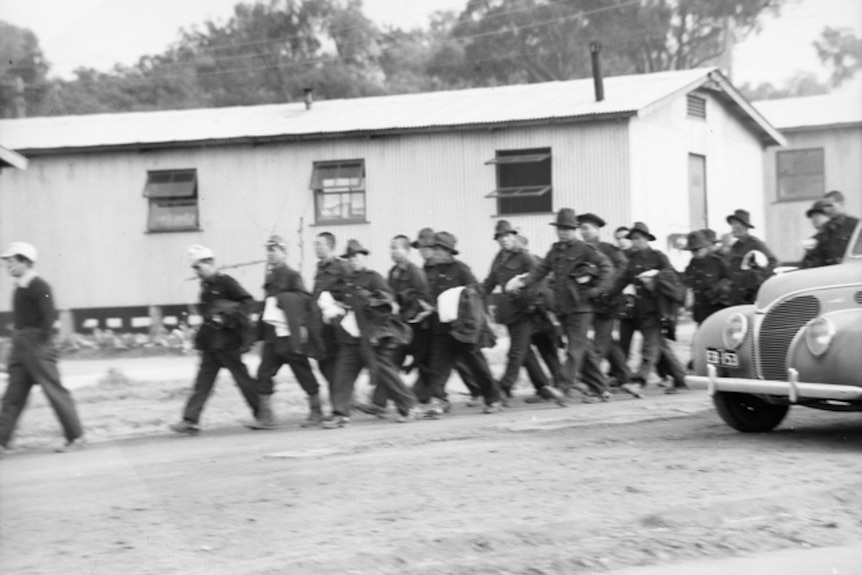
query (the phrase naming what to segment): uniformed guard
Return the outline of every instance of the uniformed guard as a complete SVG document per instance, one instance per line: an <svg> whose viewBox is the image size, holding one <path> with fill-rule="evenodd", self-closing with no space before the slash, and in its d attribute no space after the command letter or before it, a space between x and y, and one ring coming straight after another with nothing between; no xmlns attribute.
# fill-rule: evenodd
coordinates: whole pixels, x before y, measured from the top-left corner
<svg viewBox="0 0 862 575"><path fill-rule="evenodd" d="M38 250L27 242L13 242L0 257L6 262L8 272L15 282L12 306L13 331L8 366L9 377L0 412L0 455L13 451L10 441L13 436L18 420L24 409L32 386L39 385L54 411L63 429L65 441L55 451L67 451L84 447L84 433L72 394L62 384L57 364L58 354L54 344L53 329L56 313L52 291L48 283L37 274L34 268L38 258Z"/></svg>
<svg viewBox="0 0 862 575"><path fill-rule="evenodd" d="M513 388L517 381L522 366L527 367L538 396L555 400L562 406L566 405L563 393L549 385L547 377L543 372L531 347L531 339L533 328L528 309L529 304L523 292L514 293L505 291L505 286L515 276L528 273L536 267L536 261L532 256L521 249L516 239L517 232L507 220L499 220L495 227L494 240L498 242L501 248L493 260L489 274L481 286L487 299L498 286L502 290L495 302L495 322L506 326L509 335L509 347L504 375L498 383L503 394L507 397L511 397Z"/></svg>
<svg viewBox="0 0 862 575"><path fill-rule="evenodd" d="M825 224L830 220L827 212L829 201L821 199L814 202L811 208L806 211L806 215L815 230L815 234L811 237L803 240L802 245L804 249L804 255L800 267L804 269L829 265L829 256L826 249L826 243L824 229Z"/></svg>
<svg viewBox="0 0 862 575"><path fill-rule="evenodd" d="M843 260L847 245L859 221L858 218L848 215L845 210L845 199L843 193L837 190L833 190L824 195L824 208L829 219L824 225L822 230L823 236L821 242L824 261L824 265L831 265L839 263Z"/></svg>
<svg viewBox="0 0 862 575"><path fill-rule="evenodd" d="M628 356L634 331L640 331L642 336L641 364L636 374L622 388L636 397L642 397L642 392L648 381L649 376L661 356L664 362L664 367L673 380L674 386L670 391L685 389L685 371L673 351L663 333L663 316L662 295L658 288L658 275L663 272L667 274L676 274L665 254L650 247L649 243L657 238L650 233L648 226L642 222L635 222L630 229L629 237L632 241L632 248L629 253L628 264L623 280L624 290L633 292L634 304L631 315L621 320L620 327L620 339L624 353Z"/></svg>
<svg viewBox="0 0 862 575"><path fill-rule="evenodd" d="M193 245L188 251L191 264L201 281L199 312L203 320L195 338L195 346L200 352L201 361L192 393L186 404L181 421L171 425L170 429L178 433L193 435L200 433L199 420L205 404L211 394L217 375L222 368L228 368L256 420L259 416L259 401L256 384L240 356L251 347L253 335L248 318L255 304L251 295L231 276L221 273L216 266L214 252L205 246Z"/></svg>
<svg viewBox="0 0 862 575"><path fill-rule="evenodd" d="M309 324L312 320L312 296L306 289L300 274L286 263L287 245L282 237L273 234L265 244L267 255L267 265L264 286L264 308L259 321L258 337L264 341L261 353L261 360L257 374L259 409L258 418L250 427L257 429L268 429L276 426L271 400L274 390L273 378L284 364L288 364L292 372L307 396L309 405L309 415L301 425L305 427L319 425L323 418L318 381L312 369L307 355L309 340L314 341L315 330ZM304 342L302 329L306 335Z"/></svg>
<svg viewBox="0 0 862 575"><path fill-rule="evenodd" d="M343 299L343 283L345 278L350 272L347 262L336 256L334 251L336 243L335 236L329 232L320 232L314 242L314 249L318 260L314 282L313 297L316 305L322 293L328 292L335 301ZM338 354L338 340L334 326L323 317L322 335L323 347L318 358L318 367L329 385L331 393L335 375L335 364Z"/></svg>
<svg viewBox="0 0 862 575"><path fill-rule="evenodd" d="M732 214L725 219L731 227L731 232L735 240L730 247L727 259L728 269L733 287L731 300L734 305L753 303L760 285L772 275L778 261L763 241L750 234L748 230L755 229L750 220L749 211L738 209Z"/></svg>
<svg viewBox="0 0 862 575"><path fill-rule="evenodd" d="M712 252L713 245L701 231L695 231L687 235L687 243L684 249L692 252L692 257L684 272L685 283L693 291L693 319L698 325L711 314L729 305L730 289L730 281L726 266L723 260Z"/></svg>
<svg viewBox="0 0 862 575"><path fill-rule="evenodd" d="M607 224L602 218L592 213L578 214L578 219L582 236L587 243L594 246L610 260L614 268L612 288L605 292L601 293L593 300L594 314L593 318L594 346L598 357L608 359L611 374L620 385L629 381L631 375L626 358L617 340L613 339L613 332L623 306L623 299L621 293L623 287L622 280L628 263L626 255L621 248L609 243L600 241L600 230ZM628 230L624 227L617 230Z"/></svg>
<svg viewBox="0 0 862 575"><path fill-rule="evenodd" d="M432 265L425 267L432 298L437 304L437 312L432 317L432 334L430 358L430 391L432 398L426 412L427 417L440 417L446 405L445 387L457 358L461 358L475 378L485 403L484 413L498 413L502 407L499 387L492 375L482 351L483 340L489 330L482 317L484 310L477 280L468 266L454 257L459 253L456 247L457 240L453 234L443 231L435 233L432 248ZM464 288L455 303L454 316L458 316L462 311L461 298L465 298L467 311L478 321L467 324L441 316L440 295L454 288ZM455 330L459 323L468 328L469 334Z"/></svg>
<svg viewBox="0 0 862 575"><path fill-rule="evenodd" d="M400 348L410 343L410 329L392 313L394 298L391 288L378 273L367 268L367 257L369 252L358 240L352 239L348 242L346 253L341 257L348 260L351 270L344 280L342 304L346 313L335 325L339 348L335 371L335 384L332 396L332 416L321 425L328 430L344 427L350 423L355 380L362 369L366 368L377 386L383 386L387 397L393 398L399 413L398 422L405 422L417 416L413 411L415 399L400 377L395 361Z"/></svg>
<svg viewBox="0 0 862 575"><path fill-rule="evenodd" d="M600 368L600 361L587 336L592 321L593 309L592 299L611 288L613 280L613 267L608 258L594 247L577 238L578 221L574 209L564 208L558 212L556 221L549 224L556 227L559 241L554 243L543 261L524 278L514 278L506 288L514 290L528 287L552 273L551 286L554 299L554 308L567 339L567 353L564 371L567 386L579 388L587 401L592 401L592 396L610 400L607 381ZM577 384L579 374L583 374L583 381L587 387ZM594 285L588 286L589 275L595 275ZM592 269L591 273L582 273L588 269Z"/></svg>

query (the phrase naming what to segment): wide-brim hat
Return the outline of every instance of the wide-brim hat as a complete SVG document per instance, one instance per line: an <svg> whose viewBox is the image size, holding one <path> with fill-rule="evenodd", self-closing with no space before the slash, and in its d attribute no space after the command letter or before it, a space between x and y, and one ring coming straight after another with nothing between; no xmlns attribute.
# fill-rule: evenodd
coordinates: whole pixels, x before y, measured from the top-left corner
<svg viewBox="0 0 862 575"><path fill-rule="evenodd" d="M364 247L361 244L358 240L354 239L350 239L347 244L345 253L340 257L344 258L348 258L358 253L369 255L370 252Z"/></svg>
<svg viewBox="0 0 862 575"><path fill-rule="evenodd" d="M563 208L558 211L556 221L549 224L551 225L560 228L576 229L579 225L575 211L570 208Z"/></svg>
<svg viewBox="0 0 862 575"><path fill-rule="evenodd" d="M650 241L655 241L656 237L650 233L648 226L643 222L635 222L631 227L626 237L631 240L634 234L640 234L646 237Z"/></svg>
<svg viewBox="0 0 862 575"><path fill-rule="evenodd" d="M753 229L754 227L750 222L750 215L748 211L741 209L736 209L733 214L727 216L726 220L729 225L733 220L737 220L748 228Z"/></svg>
<svg viewBox="0 0 862 575"><path fill-rule="evenodd" d="M453 234L443 231L434 234L434 237L432 245L434 247L441 247L456 255L460 252L455 248L457 241L456 237Z"/></svg>
<svg viewBox="0 0 862 575"><path fill-rule="evenodd" d="M494 239L497 240L501 236L509 234L516 234L519 232L506 220L499 220L496 224L495 228Z"/></svg>
<svg viewBox="0 0 862 575"><path fill-rule="evenodd" d="M427 227L420 230L416 240L410 243L413 248L431 247L433 244L435 233L433 229Z"/></svg>
<svg viewBox="0 0 862 575"><path fill-rule="evenodd" d="M17 256L23 257L34 263L37 261L38 255L37 249L31 244L24 242L12 242L0 256L0 259L8 259Z"/></svg>
<svg viewBox="0 0 862 575"><path fill-rule="evenodd" d="M710 242L702 231L697 231L687 234L687 243L683 250L694 251L704 248L708 248L712 246L712 242Z"/></svg>
<svg viewBox="0 0 862 575"><path fill-rule="evenodd" d="M821 199L814 202L811 208L806 211L806 217L809 218L813 215L817 213L827 215L825 210L833 204L829 201Z"/></svg>
<svg viewBox="0 0 862 575"><path fill-rule="evenodd" d="M717 234L714 230L709 228L704 229L698 230L709 243L714 244L720 241Z"/></svg>
<svg viewBox="0 0 862 575"><path fill-rule="evenodd" d="M577 216L578 223L591 223L596 226L600 228L604 227L607 223L602 218L595 214L591 213L585 213Z"/></svg>

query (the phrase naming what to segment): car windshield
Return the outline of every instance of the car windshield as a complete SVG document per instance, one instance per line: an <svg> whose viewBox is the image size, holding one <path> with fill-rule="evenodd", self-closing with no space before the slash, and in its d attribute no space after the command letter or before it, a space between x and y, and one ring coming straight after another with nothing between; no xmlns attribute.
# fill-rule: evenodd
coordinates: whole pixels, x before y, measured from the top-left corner
<svg viewBox="0 0 862 575"><path fill-rule="evenodd" d="M855 235L855 239L850 255L852 257L862 257L862 224L858 224Z"/></svg>

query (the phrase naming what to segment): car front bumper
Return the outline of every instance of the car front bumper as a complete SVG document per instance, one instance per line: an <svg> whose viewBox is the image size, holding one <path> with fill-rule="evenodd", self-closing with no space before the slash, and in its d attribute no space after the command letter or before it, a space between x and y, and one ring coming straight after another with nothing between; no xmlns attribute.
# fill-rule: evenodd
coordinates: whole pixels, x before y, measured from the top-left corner
<svg viewBox="0 0 862 575"><path fill-rule="evenodd" d="M788 369L788 381L765 380L730 377L719 377L715 366L707 365L708 376L687 375L685 379L686 384L690 387L697 389L707 389L711 396L720 391L745 393L788 397L791 403L797 403L801 400L806 399L835 400L840 401L855 401L862 400L862 387L844 385L798 382L798 372L792 368Z"/></svg>

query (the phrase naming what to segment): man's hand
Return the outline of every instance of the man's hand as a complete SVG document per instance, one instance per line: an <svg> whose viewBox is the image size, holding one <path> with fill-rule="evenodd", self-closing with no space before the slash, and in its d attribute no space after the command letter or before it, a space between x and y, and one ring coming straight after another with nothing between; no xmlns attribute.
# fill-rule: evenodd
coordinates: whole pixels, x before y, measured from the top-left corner
<svg viewBox="0 0 862 575"><path fill-rule="evenodd" d="M429 304L423 300L419 299L418 302L422 309L418 314L408 321L408 323L414 324L420 322L430 315L435 311L434 307Z"/></svg>
<svg viewBox="0 0 862 575"><path fill-rule="evenodd" d="M521 274L514 277L507 282L504 288L506 292L517 293L524 287L525 283L524 279L525 279L527 274Z"/></svg>

